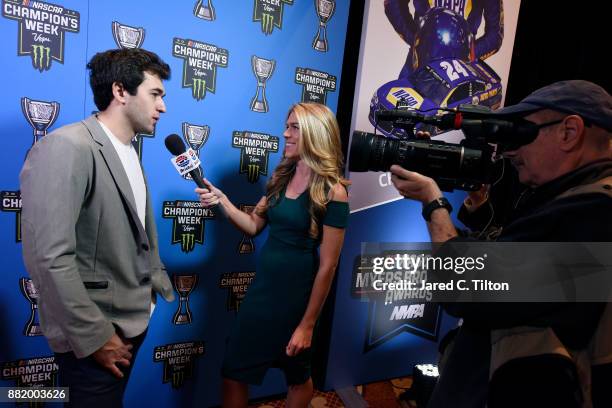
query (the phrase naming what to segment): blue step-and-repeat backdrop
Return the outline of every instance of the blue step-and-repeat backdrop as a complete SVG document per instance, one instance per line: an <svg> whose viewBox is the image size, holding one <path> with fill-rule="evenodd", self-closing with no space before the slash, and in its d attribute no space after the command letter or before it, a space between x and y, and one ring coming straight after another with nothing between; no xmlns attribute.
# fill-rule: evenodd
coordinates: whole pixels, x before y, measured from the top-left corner
<svg viewBox="0 0 612 408"><path fill-rule="evenodd" d="M178 294L175 303L158 302L146 340L138 356L125 400L127 406L212 406L220 403L220 366L227 334L255 271L255 259L266 237L266 232L252 240L244 236L213 210L199 208L192 181L181 179L174 169L163 142L166 134L177 133L200 155L206 177L226 192L233 202L248 210L263 194L266 181L282 156L284 123L289 106L300 101L320 101L336 111L348 14L348 1L262 0L103 1L57 0L53 3L30 0L3 0L0 22L0 69L4 84L0 113L1 210L0 217L0 247L2 274L0 289L0 386L55 385L57 366L37 323L37 293L24 267L21 254L19 172L29 148L50 131L90 115L95 110L85 65L96 52L116 47L142 47L158 53L172 68L172 78L165 84L167 111L161 118L154 135L139 135L137 142L154 201L162 257ZM262 386L252 389L252 398L281 393L286 389L281 373L272 371Z"/></svg>

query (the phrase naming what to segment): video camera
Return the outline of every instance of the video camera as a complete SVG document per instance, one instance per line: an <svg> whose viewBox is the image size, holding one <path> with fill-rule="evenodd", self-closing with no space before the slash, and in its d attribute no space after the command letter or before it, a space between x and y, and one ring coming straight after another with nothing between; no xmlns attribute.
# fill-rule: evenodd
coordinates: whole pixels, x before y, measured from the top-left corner
<svg viewBox="0 0 612 408"><path fill-rule="evenodd" d="M377 171L388 171L392 164L397 164L408 170L418 172L435 179L442 190L449 191L456 189L472 191L479 189L482 184L492 183L493 179L494 154L516 149L521 146L530 143L537 137L538 129L537 125L522 118L503 118L493 113L488 107L466 104L442 114L426 115L418 111L402 108L387 110L380 110L375 113L377 122L391 121L396 128L403 128L408 136L395 139L360 131L353 132L349 158L349 171L354 172ZM462 129L466 137L459 144L427 139L417 139L414 135L414 126L419 123L429 124L441 130Z"/></svg>

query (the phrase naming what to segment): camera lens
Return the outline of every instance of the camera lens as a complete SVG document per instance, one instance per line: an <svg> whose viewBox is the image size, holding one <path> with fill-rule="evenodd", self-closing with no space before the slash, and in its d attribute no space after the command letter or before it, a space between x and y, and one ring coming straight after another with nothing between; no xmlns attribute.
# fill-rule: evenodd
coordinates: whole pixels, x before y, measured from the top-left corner
<svg viewBox="0 0 612 408"><path fill-rule="evenodd" d="M354 172L379 171L387 171L392 164L398 163L399 141L361 131L354 131L350 150L349 171Z"/></svg>
<svg viewBox="0 0 612 408"><path fill-rule="evenodd" d="M456 188L471 190L478 188L479 183L487 182L490 174L489 167L491 163L492 150L487 144L479 148L472 148L461 145L432 140L402 140L394 139L359 131L354 131L352 139L349 156L349 171L354 172L379 171L388 171L393 164L397 164L408 170L417 172L436 179L439 183L444 183L449 189Z"/></svg>

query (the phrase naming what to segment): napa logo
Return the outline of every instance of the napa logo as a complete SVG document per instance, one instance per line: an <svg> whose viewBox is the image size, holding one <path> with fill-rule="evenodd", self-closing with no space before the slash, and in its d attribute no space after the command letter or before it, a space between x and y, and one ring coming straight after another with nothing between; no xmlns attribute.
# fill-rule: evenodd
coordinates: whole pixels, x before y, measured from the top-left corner
<svg viewBox="0 0 612 408"><path fill-rule="evenodd" d="M386 97L387 101L394 106L398 106L401 101L402 107L407 107L413 109L419 109L424 102L424 98L417 92L414 89L406 87L392 87L389 91Z"/></svg>

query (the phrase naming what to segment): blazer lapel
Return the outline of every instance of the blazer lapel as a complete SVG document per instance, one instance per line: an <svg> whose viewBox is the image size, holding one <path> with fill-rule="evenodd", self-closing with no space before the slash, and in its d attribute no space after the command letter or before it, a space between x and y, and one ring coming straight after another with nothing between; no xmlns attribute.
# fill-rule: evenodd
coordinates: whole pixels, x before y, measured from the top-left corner
<svg viewBox="0 0 612 408"><path fill-rule="evenodd" d="M137 213L134 195L131 188L129 181L119 157L112 143L98 122L94 114L83 121L84 124L88 129L92 137L97 144L115 183L128 208L129 214L140 235L139 240L143 243L148 243L148 239Z"/></svg>

